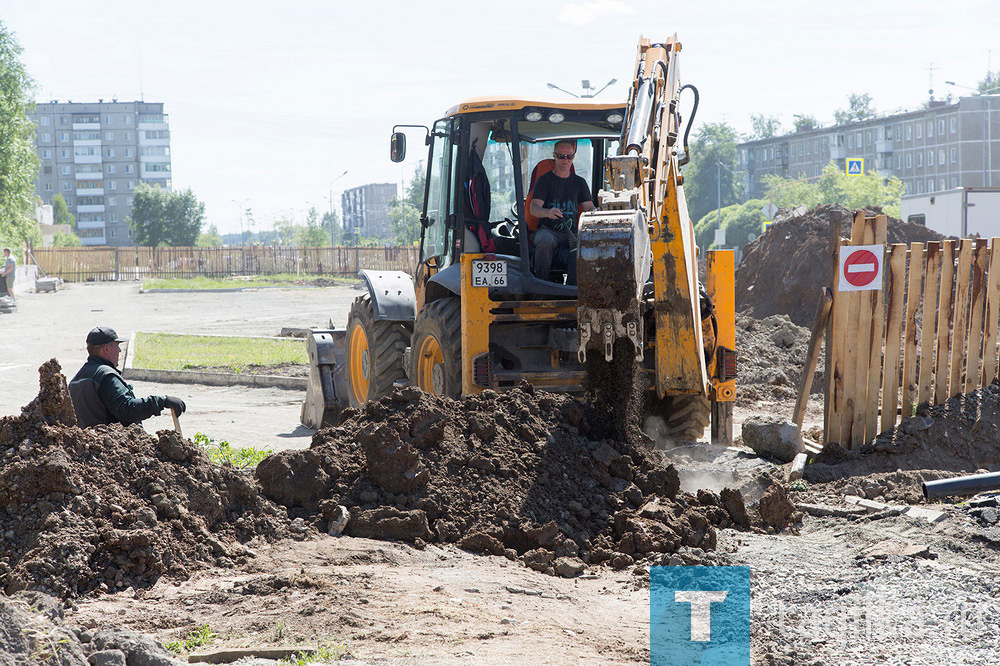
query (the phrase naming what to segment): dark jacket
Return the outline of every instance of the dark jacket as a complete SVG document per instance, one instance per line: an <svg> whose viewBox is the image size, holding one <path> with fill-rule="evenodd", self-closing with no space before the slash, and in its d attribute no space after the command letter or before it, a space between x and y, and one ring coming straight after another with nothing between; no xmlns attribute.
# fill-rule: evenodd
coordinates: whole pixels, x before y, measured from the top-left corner
<svg viewBox="0 0 1000 666"><path fill-rule="evenodd" d="M119 423L126 425L138 423L151 416L160 414L164 406L164 396L152 396L141 399L136 398L130 385L126 384L115 366L105 359L91 355L69 384L69 390L80 427L89 427L100 424Z"/></svg>

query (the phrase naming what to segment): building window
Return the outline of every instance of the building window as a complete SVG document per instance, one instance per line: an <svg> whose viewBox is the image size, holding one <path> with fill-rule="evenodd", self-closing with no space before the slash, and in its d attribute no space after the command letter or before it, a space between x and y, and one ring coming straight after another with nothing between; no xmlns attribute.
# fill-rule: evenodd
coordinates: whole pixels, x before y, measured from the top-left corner
<svg viewBox="0 0 1000 666"><path fill-rule="evenodd" d="M130 164L126 164L125 166L124 164L124 172L128 174L134 173L134 165Z"/></svg>
<svg viewBox="0 0 1000 666"><path fill-rule="evenodd" d="M68 149L61 149L60 152L61 158L67 158L69 157L69 153Z"/></svg>
<svg viewBox="0 0 1000 666"><path fill-rule="evenodd" d="M132 133L128 131L127 131L123 133L123 139L126 141L131 141L132 139Z"/></svg>
<svg viewBox="0 0 1000 666"><path fill-rule="evenodd" d="M67 181L63 183L63 191L71 191L73 186L72 182Z"/></svg>
<svg viewBox="0 0 1000 666"><path fill-rule="evenodd" d="M922 130L923 132L922 124L918 123L915 128L915 138L918 139L922 139Z"/></svg>
<svg viewBox="0 0 1000 666"><path fill-rule="evenodd" d="M115 174L116 172L116 165L112 164L108 164L107 167L107 173L110 174Z"/></svg>
<svg viewBox="0 0 1000 666"><path fill-rule="evenodd" d="M918 152L916 156L916 167L920 168L921 167L923 166L923 154Z"/></svg>
<svg viewBox="0 0 1000 666"><path fill-rule="evenodd" d="M95 141L100 141L100 133L97 131L78 131L73 133L73 137L74 141L82 141L86 140Z"/></svg>
<svg viewBox="0 0 1000 666"><path fill-rule="evenodd" d="M45 149L42 151L42 155L43 159L51 159L52 157L52 153L51 149Z"/></svg>
<svg viewBox="0 0 1000 666"><path fill-rule="evenodd" d="M44 190L50 192L52 191L53 187L51 182L46 182L44 186Z"/></svg>
<svg viewBox="0 0 1000 666"><path fill-rule="evenodd" d="M902 138L902 132L900 127L896 126L894 130L894 139L899 142Z"/></svg>
<svg viewBox="0 0 1000 666"><path fill-rule="evenodd" d="M124 157L128 158L132 157L132 149L130 148L125 148L124 151Z"/></svg>
<svg viewBox="0 0 1000 666"><path fill-rule="evenodd" d="M907 125L905 129L906 139L907 140L911 140L912 138L912 127L911 125Z"/></svg>
<svg viewBox="0 0 1000 666"><path fill-rule="evenodd" d="M132 206L134 201L133 197L127 197L126 201L128 206Z"/></svg>
<svg viewBox="0 0 1000 666"><path fill-rule="evenodd" d="M923 192L924 194L924 183L921 181L917 183L918 193L922 194Z"/></svg>
<svg viewBox="0 0 1000 666"><path fill-rule="evenodd" d="M114 133L112 132L106 132L105 135L105 141L110 141L108 142L114 141Z"/></svg>
<svg viewBox="0 0 1000 666"><path fill-rule="evenodd" d="M108 148L106 151L106 156L110 158L116 157L115 156L115 149L113 148Z"/></svg>
<svg viewBox="0 0 1000 666"><path fill-rule="evenodd" d="M946 189L946 182L944 178L939 179L939 190L943 191L944 190Z"/></svg>
<svg viewBox="0 0 1000 666"><path fill-rule="evenodd" d="M906 168L912 168L912 154L907 152L906 157Z"/></svg>
<svg viewBox="0 0 1000 666"><path fill-rule="evenodd" d="M109 216L109 221L113 223L119 222L118 221L118 217L117 213L112 212Z"/></svg>
<svg viewBox="0 0 1000 666"><path fill-rule="evenodd" d="M49 126L50 124L50 118L46 116L42 116L40 119L40 125L45 126Z"/></svg>
<svg viewBox="0 0 1000 666"><path fill-rule="evenodd" d="M957 163L957 148L953 147L950 150L950 162L953 164Z"/></svg>
<svg viewBox="0 0 1000 666"><path fill-rule="evenodd" d="M943 118L938 120L938 127L937 131L939 136L943 136L945 133L945 122ZM944 188L942 185L942 191Z"/></svg>
<svg viewBox="0 0 1000 666"><path fill-rule="evenodd" d="M927 166L929 167L934 166L934 151L930 150L932 151L927 151Z"/></svg>
<svg viewBox="0 0 1000 666"><path fill-rule="evenodd" d="M127 184L127 189L129 190L133 190L134 188L134 181L128 181Z"/></svg>
<svg viewBox="0 0 1000 666"><path fill-rule="evenodd" d="M125 124L131 124L132 122L132 116L130 115L124 115L123 118Z"/></svg>
<svg viewBox="0 0 1000 666"><path fill-rule="evenodd" d="M868 130L865 134L865 145L867 146L871 146L872 142L872 134L871 130Z"/></svg>
<svg viewBox="0 0 1000 666"><path fill-rule="evenodd" d="M940 149L938 155L938 164L942 166L945 165L946 161L945 155L945 151L944 149ZM943 187L940 189L944 189Z"/></svg>
<svg viewBox="0 0 1000 666"><path fill-rule="evenodd" d="M62 168L62 174L65 175L69 175L70 173L70 169L69 165L63 165Z"/></svg>
<svg viewBox="0 0 1000 666"><path fill-rule="evenodd" d="M927 191L929 192L934 191L934 180L932 179L928 179L927 182Z"/></svg>
<svg viewBox="0 0 1000 666"><path fill-rule="evenodd" d="M113 116L109 115L105 117L105 124L109 125L113 124Z"/></svg>
<svg viewBox="0 0 1000 666"><path fill-rule="evenodd" d="M117 204L117 198L115 197L108 197L107 201L108 205L113 207L118 205Z"/></svg>
<svg viewBox="0 0 1000 666"><path fill-rule="evenodd" d="M43 174L47 175L51 175L52 173L52 167L50 166L44 166L43 169Z"/></svg>
<svg viewBox="0 0 1000 666"><path fill-rule="evenodd" d="M957 133L957 116L953 116L949 119L950 133Z"/></svg>
<svg viewBox="0 0 1000 666"><path fill-rule="evenodd" d="M117 238L118 234L118 230L115 228L110 228L109 231L108 237L111 238Z"/></svg>
<svg viewBox="0 0 1000 666"><path fill-rule="evenodd" d="M116 190L116 181L108 181L108 189L111 190Z"/></svg>
<svg viewBox="0 0 1000 666"><path fill-rule="evenodd" d="M934 125L932 121L929 121L926 123L927 127L927 138L933 138L934 134Z"/></svg>
<svg viewBox="0 0 1000 666"><path fill-rule="evenodd" d="M63 142L65 142L69 140L69 134L66 132L61 132L59 135L59 140Z"/></svg>
<svg viewBox="0 0 1000 666"><path fill-rule="evenodd" d="M51 133L43 133L41 136L42 141L45 142L50 142L51 140Z"/></svg>
<svg viewBox="0 0 1000 666"><path fill-rule="evenodd" d="M953 189L958 187L958 178L956 177L951 177L950 184L951 188L953 188Z"/></svg>
<svg viewBox="0 0 1000 666"><path fill-rule="evenodd" d="M901 167L901 156L897 155L895 157L895 166L897 170L902 168Z"/></svg>
<svg viewBox="0 0 1000 666"><path fill-rule="evenodd" d="M854 146L854 136L852 135L848 135L848 148L853 150Z"/></svg>
<svg viewBox="0 0 1000 666"><path fill-rule="evenodd" d="M798 153L800 157L803 156L804 152L804 147L803 142L799 142L798 145Z"/></svg>

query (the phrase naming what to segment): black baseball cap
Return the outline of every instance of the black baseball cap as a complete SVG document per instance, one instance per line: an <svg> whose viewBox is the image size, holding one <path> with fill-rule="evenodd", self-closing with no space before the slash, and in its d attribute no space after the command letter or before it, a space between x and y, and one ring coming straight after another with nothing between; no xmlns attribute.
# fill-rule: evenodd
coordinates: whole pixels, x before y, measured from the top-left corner
<svg viewBox="0 0 1000 666"><path fill-rule="evenodd" d="M124 342L125 338L120 338L113 328L106 327L96 327L88 333L86 340L86 345L101 345L113 342Z"/></svg>

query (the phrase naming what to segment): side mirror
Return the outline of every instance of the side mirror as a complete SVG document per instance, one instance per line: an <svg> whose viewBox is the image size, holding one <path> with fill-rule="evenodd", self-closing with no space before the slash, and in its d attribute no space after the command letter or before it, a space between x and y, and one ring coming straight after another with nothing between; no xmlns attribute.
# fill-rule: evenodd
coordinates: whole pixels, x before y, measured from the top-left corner
<svg viewBox="0 0 1000 666"><path fill-rule="evenodd" d="M391 161L397 163L401 162L405 159L406 151L406 135L402 132L394 132L391 136L390 157Z"/></svg>

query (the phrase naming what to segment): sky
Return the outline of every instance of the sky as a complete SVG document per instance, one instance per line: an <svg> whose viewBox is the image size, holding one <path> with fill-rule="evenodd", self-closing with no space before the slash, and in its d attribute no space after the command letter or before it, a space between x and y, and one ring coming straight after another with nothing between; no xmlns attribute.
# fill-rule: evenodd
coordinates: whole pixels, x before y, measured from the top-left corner
<svg viewBox="0 0 1000 666"><path fill-rule="evenodd" d="M22 61L37 85L36 100L163 102L170 119L173 187L192 190L206 205L206 223L225 233L240 231L240 210L250 208L260 231L284 216L302 223L310 206L326 212L344 189L375 182L408 183L421 156L415 140L403 165L389 161L389 137L394 124L429 124L462 99L487 95L566 99L569 95L547 88L547 82L579 94L584 78L597 88L614 78L619 81L599 94L602 101L625 100L640 35L658 42L676 33L684 47L679 60L682 82L696 85L702 98L695 124L726 121L740 132L749 132L751 114L776 115L789 130L795 114L808 114L829 125L836 109L846 108L849 93L869 93L880 112L920 108L932 86L937 99L970 92L944 83L974 86L991 69L1000 71L1000 1L879 0L805 3L800 0L679 2L675 0L529 0L440 2L274 0L135 1L0 0L0 19L23 46Z"/></svg>

